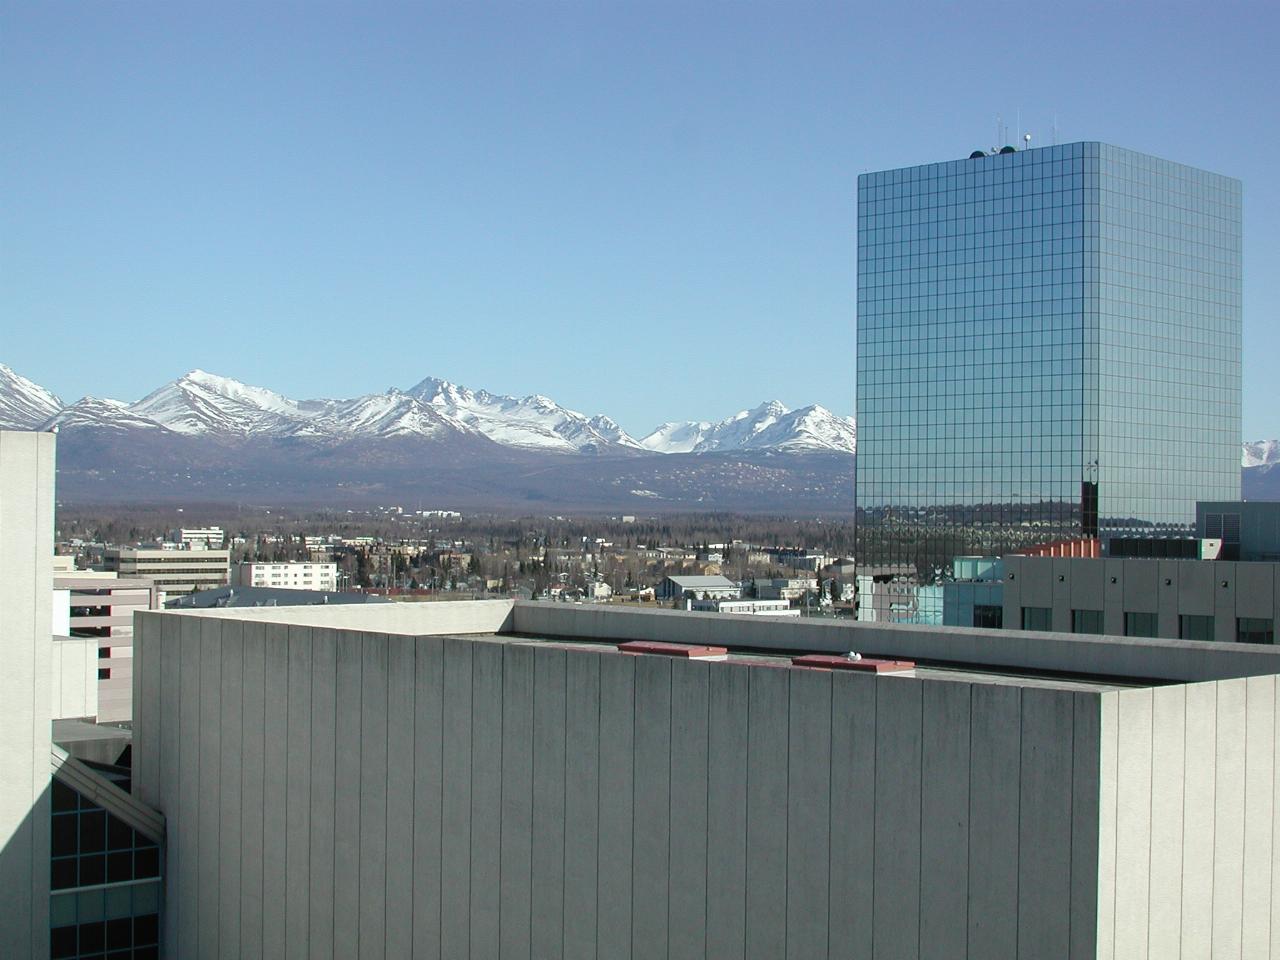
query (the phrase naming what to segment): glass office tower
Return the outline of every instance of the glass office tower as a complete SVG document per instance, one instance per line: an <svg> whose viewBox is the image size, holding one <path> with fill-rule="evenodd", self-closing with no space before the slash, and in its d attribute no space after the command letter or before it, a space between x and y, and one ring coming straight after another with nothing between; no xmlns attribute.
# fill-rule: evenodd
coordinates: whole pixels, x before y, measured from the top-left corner
<svg viewBox="0 0 1280 960"><path fill-rule="evenodd" d="M925 580L936 578L956 555L999 554L1061 539L1193 535L1196 501L1240 498L1241 188L1236 180L1104 144L1074 143L866 174L858 182L857 483L858 561L864 565L913 564Z"/></svg>

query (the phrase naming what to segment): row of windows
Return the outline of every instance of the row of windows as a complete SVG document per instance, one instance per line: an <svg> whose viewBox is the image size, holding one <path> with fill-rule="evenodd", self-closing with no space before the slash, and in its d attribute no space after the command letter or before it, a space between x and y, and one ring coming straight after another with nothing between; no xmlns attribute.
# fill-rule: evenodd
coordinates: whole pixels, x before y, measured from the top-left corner
<svg viewBox="0 0 1280 960"><path fill-rule="evenodd" d="M1236 618L1236 642L1263 644L1274 644L1274 621L1269 618ZM1210 641L1215 639L1215 620L1213 616L1179 615L1179 639ZM1159 637L1157 613L1125 611L1124 616L1124 636L1147 638ZM1071 632L1082 634L1104 634L1104 614L1102 610L1090 609L1071 609ZM1052 631L1052 607L1023 607L1021 611L1022 630Z"/></svg>

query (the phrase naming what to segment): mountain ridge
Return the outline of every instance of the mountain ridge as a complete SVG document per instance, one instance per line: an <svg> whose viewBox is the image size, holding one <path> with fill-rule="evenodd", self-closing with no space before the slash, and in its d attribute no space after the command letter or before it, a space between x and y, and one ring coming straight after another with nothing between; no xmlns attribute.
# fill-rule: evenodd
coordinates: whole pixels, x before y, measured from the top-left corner
<svg viewBox="0 0 1280 960"><path fill-rule="evenodd" d="M0 427L19 429L87 428L116 430L158 429L182 435L231 441L265 437L310 439L319 442L411 436L437 440L483 437L504 447L568 454L615 455L726 452L855 452L855 430L852 417L838 417L817 404L791 410L774 399L717 422L691 421L665 424L638 441L605 414L585 415L539 393L521 397L493 393L429 376L410 387L343 399L324 398L296 400L275 391L196 368L131 402L85 396L71 404L0 364ZM693 442L665 442L663 431L694 436Z"/></svg>

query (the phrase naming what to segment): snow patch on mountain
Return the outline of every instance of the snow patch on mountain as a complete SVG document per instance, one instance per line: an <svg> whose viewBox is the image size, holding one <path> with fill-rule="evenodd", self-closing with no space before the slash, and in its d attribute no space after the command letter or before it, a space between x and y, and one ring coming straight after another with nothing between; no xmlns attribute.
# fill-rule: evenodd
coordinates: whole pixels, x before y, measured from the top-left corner
<svg viewBox="0 0 1280 960"><path fill-rule="evenodd" d="M46 389L20 375L4 364L0 364L0 428L22 430L35 429L60 411L64 405L61 399Z"/></svg>
<svg viewBox="0 0 1280 960"><path fill-rule="evenodd" d="M817 404L792 411L778 401L768 401L753 409L742 411L720 422L690 421L663 424L640 441L643 448L662 453L692 453L775 450L793 452L826 451L854 454L856 433L853 418L836 416Z"/></svg>
<svg viewBox="0 0 1280 960"><path fill-rule="evenodd" d="M542 394L522 398L492 394L484 390L475 390L434 378L426 378L407 391L409 395L478 431L498 443L510 446L566 452L599 452L612 446L639 448L639 444L607 416L589 417L564 407Z"/></svg>
<svg viewBox="0 0 1280 960"><path fill-rule="evenodd" d="M122 433L130 431L148 431L156 433L172 433L166 427L156 421L133 413L129 405L121 401L87 396L59 411L40 426L42 430L73 428L94 428Z"/></svg>
<svg viewBox="0 0 1280 960"><path fill-rule="evenodd" d="M1242 467L1270 467L1280 462L1280 441L1274 440L1244 442L1242 450Z"/></svg>

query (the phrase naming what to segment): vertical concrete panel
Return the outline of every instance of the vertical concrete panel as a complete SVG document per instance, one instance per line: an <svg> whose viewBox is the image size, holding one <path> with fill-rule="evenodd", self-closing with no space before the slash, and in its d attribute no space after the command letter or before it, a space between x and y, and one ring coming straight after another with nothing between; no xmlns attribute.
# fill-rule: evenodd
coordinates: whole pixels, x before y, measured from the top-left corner
<svg viewBox="0 0 1280 960"><path fill-rule="evenodd" d="M182 617L153 617L151 622L159 624L159 641L162 650L161 671L158 782L155 796L142 798L166 813L167 840L165 871L166 920L163 931L163 945L167 954L174 955L179 947L178 933L181 913L180 888L182 848L174 839L181 837L184 829L182 803L180 753L182 670L184 646L182 636Z"/></svg>
<svg viewBox="0 0 1280 960"><path fill-rule="evenodd" d="M633 829L632 956L640 960L665 957L668 938L669 827L670 815L671 661L658 655L636 657L634 738L635 746L634 790L635 802Z"/></svg>
<svg viewBox="0 0 1280 960"><path fill-rule="evenodd" d="M964 957L967 933L968 881L970 694L969 684L948 682L922 681L922 747L920 957L924 960Z"/></svg>
<svg viewBox="0 0 1280 960"><path fill-rule="evenodd" d="M531 951L533 957L561 957L563 952L566 810L565 786L566 772L566 651L552 648L535 648L534 667L535 680L533 730L532 910Z"/></svg>
<svg viewBox="0 0 1280 960"><path fill-rule="evenodd" d="M361 832L359 874L360 887L359 934L360 956L378 960L385 956L387 836L388 728L388 678L387 637L383 634L364 634L362 647L360 771L360 820Z"/></svg>
<svg viewBox="0 0 1280 960"><path fill-rule="evenodd" d="M438 960L441 956L442 843L441 817L442 813L443 689L444 676L443 641L434 637L413 638L415 658L413 840L413 956L425 960Z"/></svg>
<svg viewBox="0 0 1280 960"><path fill-rule="evenodd" d="M875 873L873 929L873 947L875 956L915 956L919 950L921 848L920 844L921 788L922 685L910 680L886 679L877 682L875 810Z"/></svg>
<svg viewBox="0 0 1280 960"><path fill-rule="evenodd" d="M1148 938L1150 889L1151 819L1152 694L1150 689L1120 691L1118 707L1118 761L1116 843L1115 952L1117 957L1139 960L1148 956Z"/></svg>
<svg viewBox="0 0 1280 960"><path fill-rule="evenodd" d="M599 820L600 696L600 654L574 651L566 656L565 888L564 897L564 960L590 960L596 956L597 858Z"/></svg>
<svg viewBox="0 0 1280 960"><path fill-rule="evenodd" d="M746 901L746 956L751 960L778 960L786 951L787 763L790 670L766 666L752 666L749 678Z"/></svg>
<svg viewBox="0 0 1280 960"><path fill-rule="evenodd" d="M1274 739L1273 750L1273 769L1272 792L1273 811L1271 820L1272 830L1271 884L1269 936L1270 958L1280 958L1280 735ZM1280 689L1277 689L1275 700L1276 713L1273 717L1273 729L1280 734ZM1277 581L1276 588L1280 593L1280 565L1277 565L1276 573Z"/></svg>
<svg viewBox="0 0 1280 960"><path fill-rule="evenodd" d="M1243 895L1245 784L1245 718L1246 680L1218 681L1216 732L1216 780L1214 812L1213 923L1213 952L1215 959L1240 957Z"/></svg>
<svg viewBox="0 0 1280 960"><path fill-rule="evenodd" d="M1180 948L1182 885L1182 857L1185 756L1186 698L1184 685L1153 688L1150 880L1148 937L1150 957L1176 957Z"/></svg>
<svg viewBox="0 0 1280 960"><path fill-rule="evenodd" d="M443 714L441 883L442 887L441 925L441 956L450 960L469 957L471 880L472 700L472 641L453 638L444 638Z"/></svg>
<svg viewBox="0 0 1280 960"><path fill-rule="evenodd" d="M1072 791L1074 712L1073 695L1068 691L1028 688L1022 692L1019 822L1018 945L1019 956L1067 956L1070 948L1070 911L1072 836Z"/></svg>
<svg viewBox="0 0 1280 960"><path fill-rule="evenodd" d="M742 958L745 952L746 842L746 811L748 751L748 682L750 667L725 663L710 668L708 679L708 803L706 956L711 957Z"/></svg>
<svg viewBox="0 0 1280 960"><path fill-rule="evenodd" d="M505 960L530 957L531 904L533 769L535 675L533 646L512 645L505 648L502 723L501 906L500 955Z"/></svg>
<svg viewBox="0 0 1280 960"><path fill-rule="evenodd" d="M243 706L243 624L236 621L225 621L222 625L221 652L221 673L220 758L218 791L219 815L218 885L220 890L219 929L218 939L224 953L239 953L240 934L241 842L241 804L243 760L242 728ZM135 643L135 662L138 648ZM135 705L141 702L135 696Z"/></svg>
<svg viewBox="0 0 1280 960"><path fill-rule="evenodd" d="M415 658L413 637L390 635L387 639L388 679L388 761L387 794L386 956L392 958L411 956L413 948L414 810L415 745L414 740L415 706Z"/></svg>
<svg viewBox="0 0 1280 960"><path fill-rule="evenodd" d="M1014 957L1017 951L1020 767L1020 688L975 683L971 689L971 735L968 950L971 957Z"/></svg>
<svg viewBox="0 0 1280 960"><path fill-rule="evenodd" d="M262 926L263 932L263 957L280 958L285 957L286 937L286 842L288 731L288 695L289 661L288 627L279 623L266 626L265 657L264 789ZM184 950L179 956L188 956Z"/></svg>
<svg viewBox="0 0 1280 960"><path fill-rule="evenodd" d="M241 846L240 933L239 956L247 959L261 957L263 946L263 892L264 860L265 774L266 670L265 665L266 625L247 620L243 625L243 707L241 809ZM176 623L177 617L170 617L165 623Z"/></svg>
<svg viewBox="0 0 1280 960"><path fill-rule="evenodd" d="M596 955L601 958L626 957L631 955L632 931L632 875L635 669L636 657L608 654L600 658L599 783L599 823Z"/></svg>
<svg viewBox="0 0 1280 960"><path fill-rule="evenodd" d="M335 921L335 835L337 828L335 808L336 776L336 662L339 631L314 629L312 633L312 649L310 785L310 816L309 899L308 916L311 957L332 959Z"/></svg>
<svg viewBox="0 0 1280 960"><path fill-rule="evenodd" d="M790 676L787 845L786 956L798 959L827 956L830 858L831 732L832 673L826 671L795 670Z"/></svg>
<svg viewBox="0 0 1280 960"><path fill-rule="evenodd" d="M498 951L500 920L500 830L501 818L503 645L474 641L473 664L471 832L471 880L470 951L477 958L497 956Z"/></svg>
<svg viewBox="0 0 1280 960"><path fill-rule="evenodd" d="M1272 822L1274 814L1275 676L1250 677L1246 682L1245 822L1241 956L1247 960L1270 957L1271 904L1273 895L1271 869L1274 842Z"/></svg>
<svg viewBox="0 0 1280 960"><path fill-rule="evenodd" d="M1213 948L1214 860L1214 817L1217 748L1216 722L1218 685L1212 682L1186 685L1185 732L1183 867L1181 915L1182 956L1189 960L1211 957Z"/></svg>
<svg viewBox="0 0 1280 960"><path fill-rule="evenodd" d="M363 635L355 631L341 630L336 637L335 668L336 672L335 761L336 776L334 805L337 828L335 833L333 950L335 958L357 956L359 949L361 830L361 787Z"/></svg>
<svg viewBox="0 0 1280 960"><path fill-rule="evenodd" d="M1098 902L1100 882L1099 857L1099 832L1101 776L1101 698L1097 693L1074 693L1072 796L1072 845L1070 902L1071 922L1069 957L1073 960L1091 960L1098 955Z"/></svg>
<svg viewBox="0 0 1280 960"><path fill-rule="evenodd" d="M708 846L708 719L710 674L723 665L676 660L672 662L672 692L670 875L668 955L673 960L692 960L707 956Z"/></svg>
<svg viewBox="0 0 1280 960"><path fill-rule="evenodd" d="M288 743L287 766L286 867L289 880L284 891L286 906L286 956L302 958L308 956L310 924L308 893L310 866L310 848L311 690L312 670L311 639L312 627L289 626L288 631L288 679L287 702Z"/></svg>
<svg viewBox="0 0 1280 960"><path fill-rule="evenodd" d="M158 772L160 716L160 659L162 653L159 642L160 624L154 617L135 618L133 691L135 723L132 739L134 790L140 799L154 806L158 790Z"/></svg>
<svg viewBox="0 0 1280 960"><path fill-rule="evenodd" d="M181 622L180 653L181 663L178 748L176 753L179 782L178 807L182 812L175 826L169 826L170 846L179 850L175 865L178 909L170 921L176 928L177 951L181 956L198 957L198 934L199 892L197 871L199 863L199 779L201 668L200 619L186 616Z"/></svg>
<svg viewBox="0 0 1280 960"><path fill-rule="evenodd" d="M1099 744L1099 806L1097 952L1098 960L1112 960L1115 956L1116 861L1117 800L1118 796L1119 692L1107 692L1100 695L1099 706L1100 739Z"/></svg>
<svg viewBox="0 0 1280 960"><path fill-rule="evenodd" d="M874 885L874 830L866 830L863 825L875 823L876 725L878 684L874 677L837 672L832 676L831 828L829 924L830 957L851 960L869 960L872 956Z"/></svg>
<svg viewBox="0 0 1280 960"><path fill-rule="evenodd" d="M222 621L202 618L199 622L200 681L197 742L199 751L198 798L198 866L196 871L198 916L197 928L198 956L214 958L219 955L219 912L220 894L218 880L220 853L219 780L221 760L220 726L221 714L221 641Z"/></svg>

